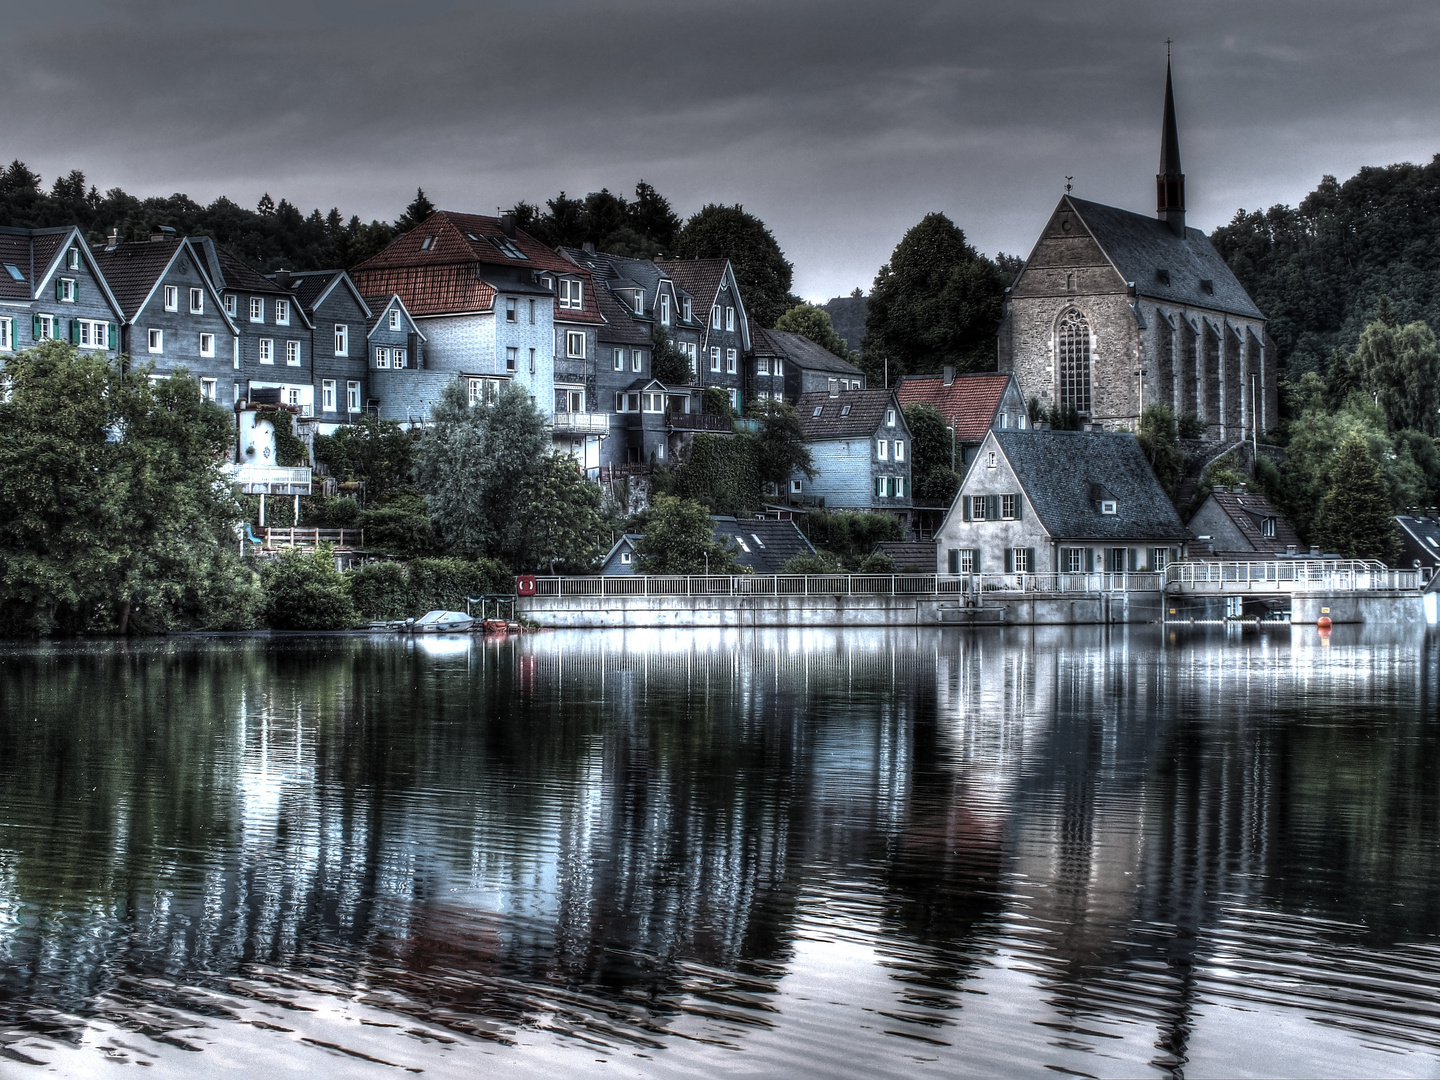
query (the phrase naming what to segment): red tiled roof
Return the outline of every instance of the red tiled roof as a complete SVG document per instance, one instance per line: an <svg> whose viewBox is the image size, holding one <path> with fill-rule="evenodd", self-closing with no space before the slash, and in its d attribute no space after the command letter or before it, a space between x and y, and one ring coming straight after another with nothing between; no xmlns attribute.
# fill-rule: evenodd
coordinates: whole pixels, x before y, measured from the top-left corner
<svg viewBox="0 0 1440 1080"><path fill-rule="evenodd" d="M574 265L522 230L516 229L513 241L504 235L498 218L452 212L441 210L431 215L409 232L399 237L382 251L351 270L352 279L361 271L401 266L425 266L449 263L485 263L493 265L522 266L554 272L572 272ZM508 240L524 255L524 260L506 257L504 246Z"/></svg>
<svg viewBox="0 0 1440 1080"><path fill-rule="evenodd" d="M1011 377L1009 373L985 373L956 376L952 384L946 387L942 376L905 376L895 388L896 395L902 407L914 404L926 404L932 406L948 424L954 424L957 439L962 442L979 443L992 426Z"/></svg>
<svg viewBox="0 0 1440 1080"><path fill-rule="evenodd" d="M364 295L399 295L412 316L451 314L491 310L496 293L494 287L478 278L475 264L469 262L421 266L390 266L367 268L365 263L350 273Z"/></svg>
<svg viewBox="0 0 1440 1080"><path fill-rule="evenodd" d="M68 226L34 230L8 229L0 234L0 262L13 264L21 273L24 281L16 281L6 272L0 272L0 298L32 300L34 289L72 232Z"/></svg>

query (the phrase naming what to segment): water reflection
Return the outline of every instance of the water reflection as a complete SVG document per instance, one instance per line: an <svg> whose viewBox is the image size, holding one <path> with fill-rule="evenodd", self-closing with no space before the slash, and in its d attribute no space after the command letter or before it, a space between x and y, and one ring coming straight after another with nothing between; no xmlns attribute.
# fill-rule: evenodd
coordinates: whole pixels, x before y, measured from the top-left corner
<svg viewBox="0 0 1440 1080"><path fill-rule="evenodd" d="M1155 629L556 633L498 642L461 638L195 639L143 645L11 648L0 663L0 1050L15 1061L139 1053L109 1032L260 1062L267 1041L441 1072L490 1045L537 1067L579 1069L617 1052L655 1074L713 1065L739 1050L756 1069L828 1076L1047 1067L1092 1075L1259 1070L1323 1073L1357 1061L1369 1072L1434 1068L1440 1019L1423 986L1438 975L1436 727L1437 638L1296 630L1164 637ZM1257 1028L1290 1033L1295 1047L1253 1046Z"/></svg>

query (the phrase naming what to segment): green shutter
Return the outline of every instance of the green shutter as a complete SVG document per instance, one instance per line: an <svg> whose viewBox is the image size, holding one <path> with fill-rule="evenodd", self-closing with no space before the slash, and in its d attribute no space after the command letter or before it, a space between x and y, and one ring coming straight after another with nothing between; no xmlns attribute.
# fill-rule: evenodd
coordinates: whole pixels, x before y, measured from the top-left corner
<svg viewBox="0 0 1440 1080"><path fill-rule="evenodd" d="M107 334L108 348L112 351L117 350L117 325L113 323L107 323Z"/></svg>
<svg viewBox="0 0 1440 1080"><path fill-rule="evenodd" d="M63 280L57 277L55 284L56 284L56 300L63 300Z"/></svg>
<svg viewBox="0 0 1440 1080"><path fill-rule="evenodd" d="M69 336L71 344L78 345L80 340L80 328L78 319L73 318L69 320Z"/></svg>
<svg viewBox="0 0 1440 1080"><path fill-rule="evenodd" d="M41 329L41 323L39 314L32 314L32 340L36 342L40 341Z"/></svg>
<svg viewBox="0 0 1440 1080"><path fill-rule="evenodd" d="M78 302L80 300L79 287L80 282L77 278L73 286L73 299Z"/></svg>

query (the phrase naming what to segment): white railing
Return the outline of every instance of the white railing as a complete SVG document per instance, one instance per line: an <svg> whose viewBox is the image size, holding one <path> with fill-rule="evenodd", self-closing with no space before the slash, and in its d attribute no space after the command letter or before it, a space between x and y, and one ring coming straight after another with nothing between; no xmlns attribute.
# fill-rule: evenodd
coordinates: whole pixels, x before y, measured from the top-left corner
<svg viewBox="0 0 1440 1080"><path fill-rule="evenodd" d="M1379 562L1367 560L1307 560L1173 562L1165 569L1166 587L1174 591L1212 593L1239 592L1405 591L1419 589L1419 571L1391 569Z"/></svg>
<svg viewBox="0 0 1440 1080"><path fill-rule="evenodd" d="M359 529L329 529L300 527L290 528L264 527L261 531L264 547L272 548L285 546L311 548L328 543L340 548L364 549L364 531Z"/></svg>
<svg viewBox="0 0 1440 1080"><path fill-rule="evenodd" d="M1086 574L987 574L965 575L912 574L758 575L628 575L536 578L537 597L643 597L776 596L833 595L868 596L945 596L962 594L1159 592L1163 577L1160 573Z"/></svg>
<svg viewBox="0 0 1440 1080"><path fill-rule="evenodd" d="M311 494L312 470L308 467L283 467L248 463L226 466L225 471L233 482L239 484L246 494Z"/></svg>
<svg viewBox="0 0 1440 1080"><path fill-rule="evenodd" d="M608 433L610 417L607 413L556 412L553 417L553 431L579 434L604 435Z"/></svg>

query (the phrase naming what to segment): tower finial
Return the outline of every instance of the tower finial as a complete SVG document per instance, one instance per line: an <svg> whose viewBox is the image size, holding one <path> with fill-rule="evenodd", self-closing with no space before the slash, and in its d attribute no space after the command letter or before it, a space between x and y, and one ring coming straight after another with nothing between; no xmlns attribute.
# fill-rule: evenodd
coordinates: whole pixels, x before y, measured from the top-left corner
<svg viewBox="0 0 1440 1080"><path fill-rule="evenodd" d="M1160 170L1157 176L1157 216L1168 224L1179 235L1185 235L1185 203L1184 178L1180 158L1177 120L1175 113L1171 64L1169 58L1170 42L1167 38L1167 71L1160 159Z"/></svg>
<svg viewBox="0 0 1440 1080"><path fill-rule="evenodd" d="M1067 182L1065 188L1067 195L1072 192L1073 184L1072 184L1074 177L1068 174L1065 178Z"/></svg>

